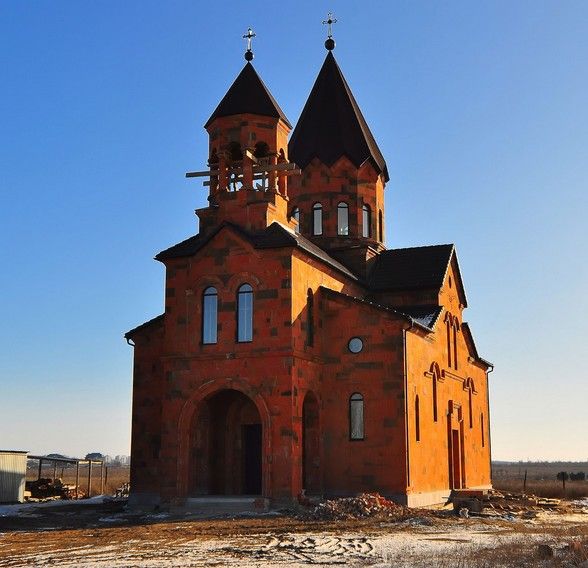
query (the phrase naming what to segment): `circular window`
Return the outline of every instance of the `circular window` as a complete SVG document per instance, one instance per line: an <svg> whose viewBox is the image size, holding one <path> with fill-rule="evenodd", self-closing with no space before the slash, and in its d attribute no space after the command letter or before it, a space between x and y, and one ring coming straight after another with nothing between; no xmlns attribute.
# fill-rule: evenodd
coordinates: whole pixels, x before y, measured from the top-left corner
<svg viewBox="0 0 588 568"><path fill-rule="evenodd" d="M354 337L349 340L348 344L348 348L350 352L355 353L359 353L363 348L363 340L358 337Z"/></svg>

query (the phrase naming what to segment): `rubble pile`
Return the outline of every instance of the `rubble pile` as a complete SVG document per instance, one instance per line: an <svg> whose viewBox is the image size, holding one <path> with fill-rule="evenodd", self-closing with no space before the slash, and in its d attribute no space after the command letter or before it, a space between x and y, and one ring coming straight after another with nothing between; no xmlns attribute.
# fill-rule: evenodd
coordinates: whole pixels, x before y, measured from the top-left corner
<svg viewBox="0 0 588 568"><path fill-rule="evenodd" d="M376 493L364 493L355 497L343 498L323 501L304 514L304 518L308 520L351 520L372 517L400 520L406 517L408 512L407 508L397 504Z"/></svg>

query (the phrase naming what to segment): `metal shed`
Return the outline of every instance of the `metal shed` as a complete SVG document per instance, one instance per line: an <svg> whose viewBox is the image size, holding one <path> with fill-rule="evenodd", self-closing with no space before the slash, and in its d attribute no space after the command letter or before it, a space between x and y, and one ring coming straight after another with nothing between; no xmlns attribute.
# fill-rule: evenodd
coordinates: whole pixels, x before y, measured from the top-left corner
<svg viewBox="0 0 588 568"><path fill-rule="evenodd" d="M0 450L0 503L12 503L24 501L24 495L28 452L24 451L10 451Z"/></svg>

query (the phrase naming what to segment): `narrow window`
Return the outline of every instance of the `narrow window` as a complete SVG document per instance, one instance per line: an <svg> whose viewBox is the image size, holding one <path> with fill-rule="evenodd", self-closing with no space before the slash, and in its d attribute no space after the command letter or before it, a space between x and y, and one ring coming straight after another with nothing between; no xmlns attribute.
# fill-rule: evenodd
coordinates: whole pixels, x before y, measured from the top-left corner
<svg viewBox="0 0 588 568"><path fill-rule="evenodd" d="M452 349L451 344L451 325L450 318L446 318L447 345L448 367L451 368L452 366L452 357L451 353Z"/></svg>
<svg viewBox="0 0 588 568"><path fill-rule="evenodd" d="M383 243L384 239L383 222L383 215L382 210L379 210L378 217L379 238L379 241Z"/></svg>
<svg viewBox="0 0 588 568"><path fill-rule="evenodd" d="M484 420L484 416L482 412L480 418L481 435L481 439L482 447L485 447L485 439Z"/></svg>
<svg viewBox="0 0 588 568"><path fill-rule="evenodd" d="M239 287L237 294L237 342L248 342L252 341L253 327L253 292L252 287L246 283Z"/></svg>
<svg viewBox="0 0 588 568"><path fill-rule="evenodd" d="M362 236L367 238L371 237L371 210L369 205L364 204L362 208Z"/></svg>
<svg viewBox="0 0 588 568"><path fill-rule="evenodd" d="M472 394L473 386L471 382L470 382L468 390L468 399L469 421L469 429L473 428L473 417L472 398Z"/></svg>
<svg viewBox="0 0 588 568"><path fill-rule="evenodd" d="M420 441L420 410L419 397L420 396L416 395L415 400L415 432L416 442Z"/></svg>
<svg viewBox="0 0 588 568"><path fill-rule="evenodd" d="M314 301L312 289L308 289L307 294L307 346L313 346L314 342Z"/></svg>
<svg viewBox="0 0 588 568"><path fill-rule="evenodd" d="M203 291L202 308L202 344L212 344L217 343L217 322L218 300L218 296L216 288L212 287L208 287Z"/></svg>
<svg viewBox="0 0 588 568"><path fill-rule="evenodd" d="M454 322L453 331L453 359L454 367L457 371L458 368L457 351L457 328L458 324L456 319Z"/></svg>
<svg viewBox="0 0 588 568"><path fill-rule="evenodd" d="M315 203L313 206L313 235L322 235L323 231L322 220L322 213L323 215L322 205L319 203Z"/></svg>
<svg viewBox="0 0 588 568"><path fill-rule="evenodd" d="M298 207L296 207L292 210L292 214L291 217L296 220L297 224L295 231L296 233L300 233L300 211Z"/></svg>
<svg viewBox="0 0 588 568"><path fill-rule="evenodd" d="M350 440L364 440L364 400L362 395L358 393L354 393L350 398L349 404L350 424Z"/></svg>
<svg viewBox="0 0 588 568"><path fill-rule="evenodd" d="M341 202L337 205L338 221L338 235L347 236L349 235L349 209L347 203Z"/></svg>
<svg viewBox="0 0 588 568"><path fill-rule="evenodd" d="M437 386L438 378L436 372L434 372L433 377L433 381L432 385L433 389L433 414L434 422L438 422L438 415L437 392Z"/></svg>

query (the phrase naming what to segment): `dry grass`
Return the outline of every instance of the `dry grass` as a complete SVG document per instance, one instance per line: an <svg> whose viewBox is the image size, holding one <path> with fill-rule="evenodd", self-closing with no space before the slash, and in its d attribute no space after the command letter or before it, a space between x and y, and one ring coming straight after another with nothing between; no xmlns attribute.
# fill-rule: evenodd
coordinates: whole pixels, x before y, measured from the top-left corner
<svg viewBox="0 0 588 568"><path fill-rule="evenodd" d="M130 475L130 471L129 467L110 466L105 469L105 475L104 494L113 496L117 489L125 483L129 482ZM55 471L56 477L61 479L64 484L69 485L75 485L76 477L76 471L75 467L63 468L58 466ZM100 467L93 466L92 471L91 496L99 495L100 491ZM81 490L85 491L87 487L88 473L88 467L80 467L79 484ZM52 465L43 466L41 477L53 479L54 469ZM38 469L35 467L27 469L27 480L36 480L38 476Z"/></svg>
<svg viewBox="0 0 588 568"><path fill-rule="evenodd" d="M493 485L497 490L518 493L524 492L542 497L555 498L580 499L588 497L588 480L582 481L567 481L564 489L561 481L556 479L557 473L563 471L570 473L585 472L588 476L588 462L519 462L517 463L493 463L492 471ZM525 472L527 478L525 487Z"/></svg>

